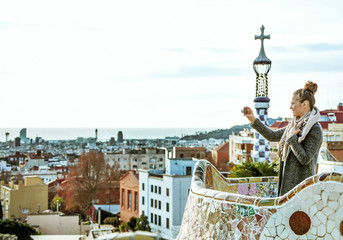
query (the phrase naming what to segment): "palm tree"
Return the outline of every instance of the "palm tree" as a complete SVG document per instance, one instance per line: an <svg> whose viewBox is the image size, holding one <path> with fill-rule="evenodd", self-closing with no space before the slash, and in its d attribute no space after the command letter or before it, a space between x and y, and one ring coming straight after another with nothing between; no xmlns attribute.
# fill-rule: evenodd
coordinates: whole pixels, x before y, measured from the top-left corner
<svg viewBox="0 0 343 240"><path fill-rule="evenodd" d="M232 178L249 177L270 176L277 176L278 174L278 165L276 161L273 162L269 164L267 161L261 162L255 162L251 160L247 162L245 162L241 165L236 165L232 170L230 174L231 179Z"/></svg>

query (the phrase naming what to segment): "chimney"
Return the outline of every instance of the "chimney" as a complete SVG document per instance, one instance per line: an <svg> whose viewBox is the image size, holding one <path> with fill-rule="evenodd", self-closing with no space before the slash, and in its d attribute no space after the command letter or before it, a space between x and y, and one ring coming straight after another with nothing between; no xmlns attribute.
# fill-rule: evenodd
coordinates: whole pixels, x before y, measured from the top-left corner
<svg viewBox="0 0 343 240"><path fill-rule="evenodd" d="M338 111L343 111L343 103L339 103L337 109L338 107Z"/></svg>

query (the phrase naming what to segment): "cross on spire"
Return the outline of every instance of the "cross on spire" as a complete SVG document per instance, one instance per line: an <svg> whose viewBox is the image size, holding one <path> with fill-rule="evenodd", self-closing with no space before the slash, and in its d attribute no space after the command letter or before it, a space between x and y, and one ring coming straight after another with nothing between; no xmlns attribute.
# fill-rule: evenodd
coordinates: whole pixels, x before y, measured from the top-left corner
<svg viewBox="0 0 343 240"><path fill-rule="evenodd" d="M270 39L270 35L264 35L264 28L263 24L260 29L261 29L261 35L255 35L255 40L260 39L261 41L261 47L259 55L255 60L254 63L271 63L271 62L267 57L264 50L264 39Z"/></svg>
<svg viewBox="0 0 343 240"><path fill-rule="evenodd" d="M255 40L260 39L261 41L262 46L263 44L263 40L266 39L270 39L270 34L268 35L264 35L264 31L265 27L262 25L260 29L261 29L261 34L260 36L256 35L255 36Z"/></svg>

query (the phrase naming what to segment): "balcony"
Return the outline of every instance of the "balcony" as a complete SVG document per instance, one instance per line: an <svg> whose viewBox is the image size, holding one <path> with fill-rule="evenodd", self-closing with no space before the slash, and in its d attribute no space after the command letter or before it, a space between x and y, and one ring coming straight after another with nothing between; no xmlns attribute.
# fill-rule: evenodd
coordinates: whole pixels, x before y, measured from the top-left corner
<svg viewBox="0 0 343 240"><path fill-rule="evenodd" d="M201 160L196 163L191 186L179 234L178 239L304 239L316 239L317 237L335 239L343 238L343 174L332 172L319 174L306 179L286 194L276 198L278 177L226 179L207 160Z"/></svg>

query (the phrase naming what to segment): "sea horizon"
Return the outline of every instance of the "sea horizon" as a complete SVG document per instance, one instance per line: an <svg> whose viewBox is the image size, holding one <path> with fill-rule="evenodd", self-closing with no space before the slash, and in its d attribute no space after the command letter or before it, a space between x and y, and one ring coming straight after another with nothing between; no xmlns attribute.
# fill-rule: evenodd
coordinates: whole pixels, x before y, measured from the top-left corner
<svg viewBox="0 0 343 240"><path fill-rule="evenodd" d="M117 141L118 132L122 130L124 139L163 139L166 137L181 137L187 135L194 135L198 132L206 132L213 131L219 128L98 128L98 141L107 141L114 137ZM26 136L27 138L35 140L36 137L40 137L45 140L75 140L79 137L87 138L91 137L95 137L95 128L26 128L27 132ZM0 141L2 142L6 141L6 137L5 133L8 132L9 133L8 140L13 140L17 137L19 137L19 133L22 128L0 128Z"/></svg>

